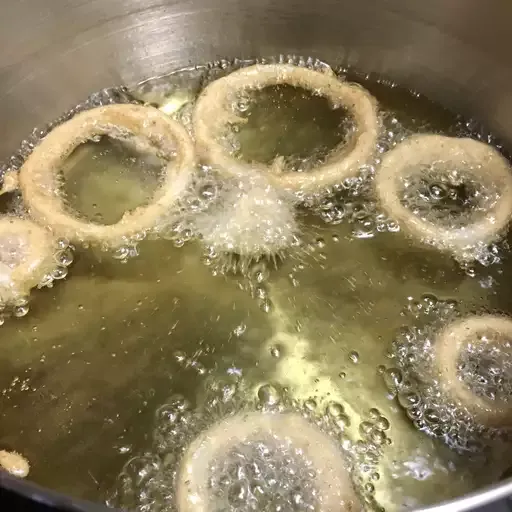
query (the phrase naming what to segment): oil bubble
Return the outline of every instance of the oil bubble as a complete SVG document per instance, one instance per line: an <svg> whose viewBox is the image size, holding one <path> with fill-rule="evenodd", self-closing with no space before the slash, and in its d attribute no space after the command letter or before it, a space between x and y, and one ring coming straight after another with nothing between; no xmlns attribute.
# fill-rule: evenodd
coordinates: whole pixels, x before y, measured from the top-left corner
<svg viewBox="0 0 512 512"><path fill-rule="evenodd" d="M311 398L307 400L306 400L304 404L305 409L306 409L311 412L315 411L317 407L317 404L315 400Z"/></svg>
<svg viewBox="0 0 512 512"><path fill-rule="evenodd" d="M368 413L369 417L374 421L380 418L381 416L380 412L379 410L375 408L371 408Z"/></svg>
<svg viewBox="0 0 512 512"><path fill-rule="evenodd" d="M258 398L262 405L270 406L274 406L278 405L281 400L280 394L277 388L270 384L266 384L261 386L258 390Z"/></svg>
<svg viewBox="0 0 512 512"><path fill-rule="evenodd" d="M342 431L346 430L346 429L350 428L351 424L350 418L345 414L339 414L334 421L334 423L339 430Z"/></svg>
<svg viewBox="0 0 512 512"><path fill-rule="evenodd" d="M15 317L19 318L23 317L27 315L29 311L29 306L27 305L21 305L19 306L15 306L13 310L13 313Z"/></svg>
<svg viewBox="0 0 512 512"><path fill-rule="evenodd" d="M357 364L359 361L359 356L358 352L354 351L351 351L349 354L349 358L352 363Z"/></svg>
<svg viewBox="0 0 512 512"><path fill-rule="evenodd" d="M282 347L278 345L273 345L275 346L270 347L270 353L272 357L276 358L280 358L282 354Z"/></svg>
<svg viewBox="0 0 512 512"><path fill-rule="evenodd" d="M260 300L259 305L260 309L264 312L266 313L270 313L272 310L273 305L272 304L271 300L267 298Z"/></svg>
<svg viewBox="0 0 512 512"><path fill-rule="evenodd" d="M69 247L67 247L57 252L54 257L56 262L60 265L66 267L72 264L74 258L72 249Z"/></svg>
<svg viewBox="0 0 512 512"><path fill-rule="evenodd" d="M327 407L326 411L328 415L332 418L337 418L341 416L344 412L344 409L342 405L336 402L330 402Z"/></svg>
<svg viewBox="0 0 512 512"><path fill-rule="evenodd" d="M390 427L390 423L388 419L382 416L375 420L376 429L377 428L382 431L388 431Z"/></svg>
<svg viewBox="0 0 512 512"><path fill-rule="evenodd" d="M372 432L373 428L373 423L365 421L364 421L360 423L359 427L359 431L362 437L366 437Z"/></svg>
<svg viewBox="0 0 512 512"><path fill-rule="evenodd" d="M396 390L401 383L403 378L400 370L396 368L390 368L384 372L384 381L386 385L390 391Z"/></svg>
<svg viewBox="0 0 512 512"><path fill-rule="evenodd" d="M68 270L67 267L60 266L56 268L52 271L51 275L54 280L61 280L66 278L68 274Z"/></svg>

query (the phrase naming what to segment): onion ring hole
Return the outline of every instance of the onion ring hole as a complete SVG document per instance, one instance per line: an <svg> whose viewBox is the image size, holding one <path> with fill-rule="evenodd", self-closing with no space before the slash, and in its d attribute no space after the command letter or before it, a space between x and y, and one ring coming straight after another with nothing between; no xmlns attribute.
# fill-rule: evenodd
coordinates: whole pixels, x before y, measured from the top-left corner
<svg viewBox="0 0 512 512"><path fill-rule="evenodd" d="M208 512L215 500L211 493L210 483L212 470L224 463L233 449L241 448L248 443L259 443L276 448L277 451L293 451L298 454L305 464L309 464L314 475L312 480L316 490L317 507L324 512L356 511L362 509L352 486L350 474L346 467L341 451L330 437L322 432L297 413L271 413L255 412L246 414L240 413L223 420L204 432L195 439L188 448L181 463L178 477L177 498L179 512Z"/></svg>
<svg viewBox="0 0 512 512"><path fill-rule="evenodd" d="M498 238L508 225L512 214L512 175L509 163L499 152L487 144L468 138L456 138L437 135L419 135L410 137L385 154L375 176L375 188L381 206L386 213L405 228L412 236L429 243L441 250L451 252L457 258L463 260L471 258L466 249L482 244L488 244ZM404 180L409 178L417 169L427 165L431 171L434 164L449 165L462 170L464 175L495 190L498 198L477 215L473 215L460 226L452 226L422 218L404 204L401 197Z"/></svg>
<svg viewBox="0 0 512 512"><path fill-rule="evenodd" d="M23 198L33 219L40 224L48 228L56 235L75 242L98 244L108 248L117 248L134 237L152 230L176 205L189 183L195 166L195 156L193 144L185 129L178 123L152 107L129 104L117 104L92 109L78 114L49 133L34 150L20 169L19 182ZM121 141L127 140L140 150L154 153L166 162L163 180L148 204L124 213L120 221L110 225L97 224L79 219L66 210L58 180L58 174L69 155L81 144L95 137L105 135Z"/></svg>
<svg viewBox="0 0 512 512"><path fill-rule="evenodd" d="M491 315L484 315L465 318L451 323L441 330L434 341L434 360L437 376L444 391L454 402L467 410L470 414L480 425L491 428L503 428L512 426L512 403L499 400L490 400L475 393L459 374L458 363L463 352L467 350L468 346L499 346L512 341L512 319Z"/></svg>
<svg viewBox="0 0 512 512"><path fill-rule="evenodd" d="M238 70L209 84L199 96L193 114L193 124L198 155L206 164L217 167L226 174L237 177L256 171L266 174L274 186L301 193L318 193L331 186L342 183L346 178L356 175L363 164L367 163L375 151L379 129L376 102L370 94L360 86L342 82L331 72L321 72L286 64L253 65ZM327 98L334 109L344 107L353 118L356 126L355 132L348 144L340 144L330 153L325 162L306 172L283 172L279 156L270 167L263 164L245 162L230 155L219 139L229 124L243 123L244 119L232 111L230 105L242 93L278 85L289 85L307 90L316 95L321 95Z"/></svg>

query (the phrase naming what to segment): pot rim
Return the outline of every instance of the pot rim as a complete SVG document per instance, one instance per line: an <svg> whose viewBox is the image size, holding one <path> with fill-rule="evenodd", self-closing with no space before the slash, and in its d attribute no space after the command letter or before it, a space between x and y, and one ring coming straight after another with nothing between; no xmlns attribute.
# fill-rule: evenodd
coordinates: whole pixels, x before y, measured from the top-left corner
<svg viewBox="0 0 512 512"><path fill-rule="evenodd" d="M437 504L426 507L415 509L414 512L459 512L476 511L481 507L512 497L512 477L501 482L485 487L481 490L474 491L460 497Z"/></svg>
<svg viewBox="0 0 512 512"><path fill-rule="evenodd" d="M2 489L38 504L53 508L57 511L66 512L115 512L117 511L104 505L70 497L56 491L51 490L29 481L19 479L0 470L0 499L2 495ZM414 512L461 512L476 511L481 507L494 503L512 496L512 477L502 482L486 487L482 490L473 492L458 498L423 508L414 509Z"/></svg>

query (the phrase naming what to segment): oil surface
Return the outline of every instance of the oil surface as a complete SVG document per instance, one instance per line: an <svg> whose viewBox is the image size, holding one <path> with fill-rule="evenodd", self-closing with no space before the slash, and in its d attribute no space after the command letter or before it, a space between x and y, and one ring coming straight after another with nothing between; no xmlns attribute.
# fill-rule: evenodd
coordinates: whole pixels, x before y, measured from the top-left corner
<svg viewBox="0 0 512 512"><path fill-rule="evenodd" d="M77 496L143 510L173 510L173 483L179 457L198 433L231 412L264 408L305 411L312 421L326 421L352 454L358 488L370 507L400 510L458 496L498 480L507 468L511 450L500 444L482 455L453 451L444 442L415 428L394 384L400 377L390 353L401 327L413 325L427 301L463 312L484 311L512 313L509 286L512 268L505 242L498 245L473 265L461 266L449 257L409 241L392 221L379 214L366 189L356 184L349 190L341 189L299 217L305 241L304 250L276 266L257 264L247 278L210 271L199 244L180 239L141 242L122 262L100 250L77 249L67 282L35 293L28 315L6 322L0 330L0 447L22 451L32 464L31 478L38 483ZM326 103L283 88L256 95L257 106L246 114L255 121L239 132L240 154L249 160L271 161L277 152L290 157L294 167L313 153L319 158L344 137L344 122L334 118ZM73 208L96 221L115 222L124 209L146 201L156 181L154 169L136 173L143 165L104 142L83 146L78 164L66 173L68 198ZM385 128L378 147L384 152L410 133L431 132L488 138L470 123L415 93L340 69L339 75L359 82L378 98ZM133 94L164 108L187 125L196 94L205 84L233 69L223 63L181 71L138 85ZM306 488L305 501L311 500L311 490ZM278 101L287 107L276 112ZM264 126L264 134L253 127Z"/></svg>
<svg viewBox="0 0 512 512"><path fill-rule="evenodd" d="M119 144L106 137L96 141L81 145L71 155L62 171L63 192L68 206L73 212L86 220L101 224L114 224L120 220L124 212L146 204L157 187L162 165L157 162L142 158L134 152L130 152ZM134 181L138 185L133 187Z"/></svg>

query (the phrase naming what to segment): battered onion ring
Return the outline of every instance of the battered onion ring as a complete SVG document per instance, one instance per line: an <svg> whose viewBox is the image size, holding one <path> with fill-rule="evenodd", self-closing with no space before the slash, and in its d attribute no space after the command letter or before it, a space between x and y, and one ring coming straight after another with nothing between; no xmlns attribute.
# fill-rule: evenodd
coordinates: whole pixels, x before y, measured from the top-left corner
<svg viewBox="0 0 512 512"><path fill-rule="evenodd" d="M288 442L295 448L300 450L312 462L317 474L315 483L321 499L321 511L326 512L355 511L360 509L360 503L353 489L349 473L346 468L338 446L328 435L324 434L297 413L254 413L238 414L220 422L197 437L187 449L179 471L177 492L178 510L182 512L205 512L209 511L208 488L210 466L214 460L227 454L230 448L253 439L260 440L262 436Z"/></svg>
<svg viewBox="0 0 512 512"><path fill-rule="evenodd" d="M423 240L427 240L442 250L448 250L463 258L464 249L479 243L488 244L498 237L507 226L512 214L512 175L509 163L499 152L487 144L468 138L456 138L437 135L418 135L407 139L385 154L375 176L376 191L382 207L388 215L401 224L413 235ZM489 183L498 188L501 196L492 209L484 216L462 227L454 228L445 227L419 218L400 202L400 182L414 165L430 164L437 162L445 162L464 166L464 171L473 175L477 180Z"/></svg>
<svg viewBox="0 0 512 512"><path fill-rule="evenodd" d="M49 133L34 150L20 170L19 180L22 193L31 215L36 222L46 226L58 235L74 241L103 244L112 247L120 246L131 237L154 227L162 216L173 207L189 183L195 164L195 157L193 143L184 128L164 114L151 107L129 104L115 104L96 108L78 114ZM111 225L101 225L83 221L66 212L63 198L59 192L58 175L65 161L76 147L96 136L107 135L118 140L128 140L142 150L150 151L168 160L175 155L174 159L166 165L164 178L149 204L125 213L120 221Z"/></svg>
<svg viewBox="0 0 512 512"><path fill-rule="evenodd" d="M487 315L466 318L452 323L445 327L437 336L434 342L435 358L435 364L440 382L446 392L454 401L459 403L483 426L500 428L512 426L512 405L498 402L494 403L479 396L472 392L468 385L459 378L457 368L459 357L469 343L476 344L496 344L496 339L479 338L482 334L490 333L498 335L498 343L505 339L512 340L512 320L497 316Z"/></svg>
<svg viewBox="0 0 512 512"><path fill-rule="evenodd" d="M49 232L40 226L28 220L3 216L0 220L0 245L4 244L2 240L7 238L7 243L11 243L14 238L14 244L23 245L21 249L21 259L14 267L10 267L4 282L0 277L0 302L5 304L14 302L18 299L27 296L31 289L39 285L45 276L58 266L54 258L55 252L55 240ZM2 262L3 265L8 265Z"/></svg>
<svg viewBox="0 0 512 512"><path fill-rule="evenodd" d="M331 73L320 72L296 66L272 64L273 65L256 65L241 69L215 81L208 85L199 97L193 115L193 124L198 154L209 165L217 166L224 172L236 176L256 171L268 173L273 184L294 191L317 192L357 174L359 167L370 159L375 150L378 134L379 125L375 100L367 91L358 85L341 82ZM228 110L229 104L233 102L241 91L258 89L281 84L285 84L309 90L313 94L325 96L335 108L344 106L353 117L358 129L353 141L347 145L339 145L329 156L325 162L308 172L280 172L279 158L271 167L262 164L244 162L231 156L218 140L219 133L229 122L241 122L245 120Z"/></svg>

